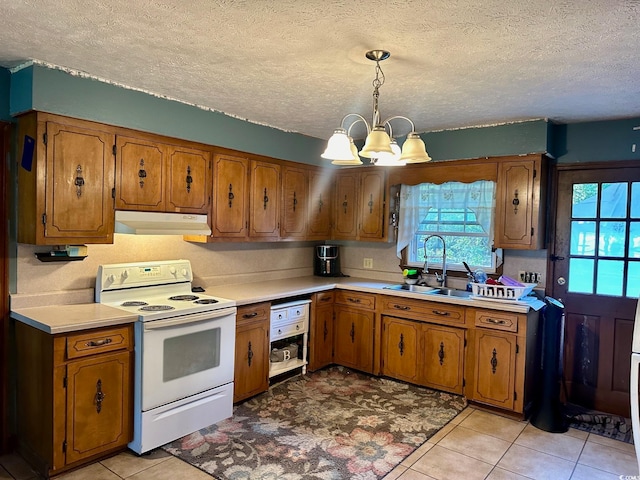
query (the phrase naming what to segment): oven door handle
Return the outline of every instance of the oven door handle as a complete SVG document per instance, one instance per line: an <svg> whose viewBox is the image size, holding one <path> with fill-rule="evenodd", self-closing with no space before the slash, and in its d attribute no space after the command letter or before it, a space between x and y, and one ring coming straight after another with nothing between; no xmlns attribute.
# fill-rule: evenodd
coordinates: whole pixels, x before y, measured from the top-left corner
<svg viewBox="0 0 640 480"><path fill-rule="evenodd" d="M205 312L184 315L163 320L144 322L144 330L146 331L164 328L191 324L200 322L213 320L227 316L235 316L237 309L233 307Z"/></svg>

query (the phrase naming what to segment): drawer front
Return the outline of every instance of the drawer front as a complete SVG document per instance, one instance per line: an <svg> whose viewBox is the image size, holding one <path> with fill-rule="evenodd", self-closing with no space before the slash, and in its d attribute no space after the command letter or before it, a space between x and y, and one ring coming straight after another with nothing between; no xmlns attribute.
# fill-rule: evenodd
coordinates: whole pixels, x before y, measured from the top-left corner
<svg viewBox="0 0 640 480"><path fill-rule="evenodd" d="M294 322L283 325L271 325L270 336L271 341L296 335L304 333L307 331L307 324L306 320L300 320L295 322Z"/></svg>
<svg viewBox="0 0 640 480"><path fill-rule="evenodd" d="M132 333L132 326L122 326L120 327L96 330L75 334L71 334L66 337L66 347L67 359L73 359L120 350L130 350L133 348Z"/></svg>
<svg viewBox="0 0 640 480"><path fill-rule="evenodd" d="M271 302L264 302L261 303L238 307L237 312L237 324L240 325L251 322L269 320Z"/></svg>
<svg viewBox="0 0 640 480"><path fill-rule="evenodd" d="M293 321L308 318L308 304L298 305L300 306L289 307L287 315L289 321Z"/></svg>
<svg viewBox="0 0 640 480"><path fill-rule="evenodd" d="M335 295L335 303L369 310L375 310L376 295L363 293L343 290L338 290Z"/></svg>
<svg viewBox="0 0 640 480"><path fill-rule="evenodd" d="M387 315L434 323L461 326L465 325L464 307L460 306L443 303L417 300L391 296L384 296L382 299L382 313Z"/></svg>
<svg viewBox="0 0 640 480"><path fill-rule="evenodd" d="M475 310L475 326L480 327L484 327L499 330L514 332L518 332L518 315L513 313L487 310Z"/></svg>
<svg viewBox="0 0 640 480"><path fill-rule="evenodd" d="M333 290L325 292L320 292L316 294L316 305L320 305L333 303L334 302L335 294Z"/></svg>

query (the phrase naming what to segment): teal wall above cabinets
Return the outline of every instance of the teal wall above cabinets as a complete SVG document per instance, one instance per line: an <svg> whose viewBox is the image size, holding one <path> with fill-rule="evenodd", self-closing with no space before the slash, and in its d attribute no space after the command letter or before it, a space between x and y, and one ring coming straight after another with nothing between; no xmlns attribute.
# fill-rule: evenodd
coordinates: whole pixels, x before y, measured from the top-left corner
<svg viewBox="0 0 640 480"><path fill-rule="evenodd" d="M619 120L587 122L557 125L553 125L553 148L558 163L565 164L585 162L627 160L640 159L640 129L634 131L634 127L640 127L640 118Z"/></svg>
<svg viewBox="0 0 640 480"><path fill-rule="evenodd" d="M10 73L7 69L0 67L0 121L11 121L9 102L10 94Z"/></svg>
<svg viewBox="0 0 640 480"><path fill-rule="evenodd" d="M38 65L31 65L13 74L11 81L11 114L15 115L31 110L41 111L154 133L261 155L304 163L321 164L320 155L324 148L325 141L299 134L287 132L234 118L223 114L104 82L71 74L61 70Z"/></svg>

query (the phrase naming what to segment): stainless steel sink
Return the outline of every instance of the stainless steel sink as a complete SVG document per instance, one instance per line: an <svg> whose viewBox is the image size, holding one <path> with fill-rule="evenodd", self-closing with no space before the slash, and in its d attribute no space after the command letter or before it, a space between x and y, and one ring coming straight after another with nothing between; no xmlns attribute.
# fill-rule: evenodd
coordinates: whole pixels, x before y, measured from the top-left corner
<svg viewBox="0 0 640 480"><path fill-rule="evenodd" d="M396 284L392 285L389 285L382 288L387 289L401 291L408 291L418 293L428 293L432 292L437 289L433 287L416 285L400 284Z"/></svg>
<svg viewBox="0 0 640 480"><path fill-rule="evenodd" d="M472 292L462 290L458 290L449 288L434 288L430 290L432 291L424 292L430 295L436 295L447 296L467 298L471 296Z"/></svg>

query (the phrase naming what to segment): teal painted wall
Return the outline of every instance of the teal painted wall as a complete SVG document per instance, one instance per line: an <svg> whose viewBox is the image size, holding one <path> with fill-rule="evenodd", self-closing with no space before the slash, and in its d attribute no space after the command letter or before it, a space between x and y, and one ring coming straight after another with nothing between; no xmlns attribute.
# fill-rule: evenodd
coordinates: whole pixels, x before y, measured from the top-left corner
<svg viewBox="0 0 640 480"><path fill-rule="evenodd" d="M311 137L254 124L218 113L98 81L69 74L63 71L34 65L21 70L12 76L11 113L15 115L30 110L42 111L155 133L266 156L305 163L320 164L325 142Z"/></svg>
<svg viewBox="0 0 640 480"><path fill-rule="evenodd" d="M0 67L0 120L11 121L9 102L10 94L10 73L7 69Z"/></svg>
<svg viewBox="0 0 640 480"><path fill-rule="evenodd" d="M557 162L563 164L600 161L631 160L640 159L640 130L633 130L633 127L640 126L640 118L609 121L602 121L577 123L553 126L553 150L556 154ZM634 153L632 147L636 145Z"/></svg>

